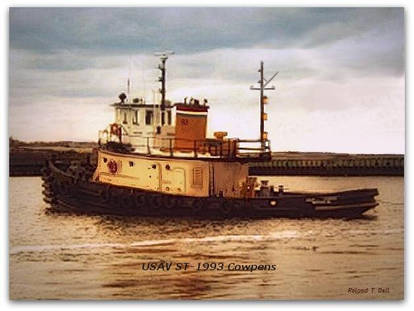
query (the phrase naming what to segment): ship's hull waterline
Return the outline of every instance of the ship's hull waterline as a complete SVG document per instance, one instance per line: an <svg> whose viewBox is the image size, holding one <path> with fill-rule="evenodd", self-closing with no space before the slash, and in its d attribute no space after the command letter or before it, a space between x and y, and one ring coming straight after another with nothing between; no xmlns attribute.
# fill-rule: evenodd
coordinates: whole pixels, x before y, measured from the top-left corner
<svg viewBox="0 0 414 311"><path fill-rule="evenodd" d="M366 189L346 191L331 193L293 193L285 192L267 197L244 198L198 197L165 194L157 192L93 182L75 175L70 174L59 168L49 161L43 172L44 199L50 206L50 211L61 212L71 212L87 214L158 217L185 217L209 219L238 218L268 218L277 217L300 218L306 217L317 218L355 218L378 205L374 197L379 194L377 189Z"/></svg>

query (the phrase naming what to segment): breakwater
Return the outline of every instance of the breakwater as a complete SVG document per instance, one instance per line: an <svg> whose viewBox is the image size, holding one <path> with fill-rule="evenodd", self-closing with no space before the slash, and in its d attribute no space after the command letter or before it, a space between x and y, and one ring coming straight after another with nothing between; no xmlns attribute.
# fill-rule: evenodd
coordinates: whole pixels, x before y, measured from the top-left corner
<svg viewBox="0 0 414 311"><path fill-rule="evenodd" d="M276 152L272 154L272 160L268 161L248 163L250 166L249 171L250 175L269 176L286 175L290 176L301 175L330 176L404 176L404 155L365 155L322 153L284 152ZM91 154L92 148L20 148L10 148L9 176L39 176L42 167L47 159L55 158L63 161L82 160L88 160Z"/></svg>
<svg viewBox="0 0 414 311"><path fill-rule="evenodd" d="M249 171L251 175L299 175L336 176L404 176L404 155L374 154L350 154L318 153L286 152L272 153L272 160L264 162L260 162L250 163L250 167Z"/></svg>
<svg viewBox="0 0 414 311"><path fill-rule="evenodd" d="M64 150L42 149L17 148L15 149L11 149L9 155L9 176L41 176L41 169L45 164L47 160L52 159L58 159L64 161L82 160L87 161L91 153L92 152L79 152L75 150Z"/></svg>

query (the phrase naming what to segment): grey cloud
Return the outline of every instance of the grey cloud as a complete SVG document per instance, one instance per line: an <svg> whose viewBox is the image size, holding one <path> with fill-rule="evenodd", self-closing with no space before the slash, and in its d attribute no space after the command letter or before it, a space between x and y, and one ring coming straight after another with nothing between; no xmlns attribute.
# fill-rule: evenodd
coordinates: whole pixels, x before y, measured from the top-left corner
<svg viewBox="0 0 414 311"><path fill-rule="evenodd" d="M81 49L98 51L105 53L151 52L160 49L171 48L182 54L227 47L238 48L249 47L253 45L270 45L274 48L301 47L309 47L323 44L361 33L382 25L390 20L402 21L403 9L399 8L277 8L12 8L10 12L10 42L12 48L48 51L67 49Z"/></svg>
<svg viewBox="0 0 414 311"><path fill-rule="evenodd" d="M96 128L84 129L83 139L93 139L99 125L108 123L112 115L107 106L125 89L128 76L132 78L133 90L141 94L145 88L148 100L152 99L151 90L158 88L156 67L159 60L151 52L163 49L172 49L177 52L168 62L168 95L173 100L180 100L185 96L206 96L215 108L212 112L217 127L221 121L220 116L233 113L235 106L247 121L256 112L258 94L249 90L249 86L259 80L257 71L260 60L264 60L267 76L276 71L280 72L274 83L278 91L269 93L271 104L267 108L270 116L275 116L267 124L276 132L277 128L286 122L305 122L309 128L323 126L325 116L346 115L356 109L365 109L357 117L361 120L372 118L372 110L382 111L386 114L397 113L396 122L392 122L391 128L399 128L404 115L404 10L399 8L321 8L304 9L266 8L172 8L79 9L11 8L10 13L10 43L9 86L11 135L54 138L50 131L38 132L39 125L44 123L41 118L53 120L54 128L69 139L73 133L67 130L67 123L80 128L84 122L84 113L88 110L88 119L96 117ZM66 120L64 124L55 119L55 113ZM384 119L374 127L384 127ZM316 117L320 121L315 123L308 114ZM31 118L36 109L39 119ZM283 119L286 114L292 118L287 121ZM235 133L241 127L233 126Z"/></svg>
<svg viewBox="0 0 414 311"><path fill-rule="evenodd" d="M280 72L274 83L277 87L281 81L289 85L298 85L302 80L325 81L340 83L352 79L367 77L400 76L404 73L403 59L394 51L396 47L388 46L384 49L378 49L387 39L381 40L372 46L371 41L363 37L357 42L346 40L324 48L279 50L263 49L224 49L188 55L174 55L168 62L168 89L173 92L178 87L199 87L209 82L213 91L215 87L214 84L227 86L238 85L247 88L258 80L257 71L260 59L265 62L265 70L267 78L276 71ZM130 62L124 56L96 56L91 67L78 69L72 66L70 70L49 70L27 67L31 64L38 64L38 56L31 57L28 53L12 59L11 65L10 96L38 96L45 92L53 96L74 97L108 96L111 100L120 92L125 90L127 77L131 76L133 89L154 89L158 87L157 79L158 73L156 67L158 60L155 56L132 57ZM339 102L335 105L321 101L314 108L342 109L343 105ZM78 63L87 64L91 58L81 54L77 57L71 57ZM65 55L51 57L55 62L60 58L64 62ZM50 57L45 57L44 62L48 63Z"/></svg>
<svg viewBox="0 0 414 311"><path fill-rule="evenodd" d="M102 69L106 69L118 67L128 67L129 63L128 57L115 55L107 56L101 54L82 51L83 50L67 50L51 52L45 52L25 50L16 49L12 49L10 55L10 63L12 67L24 69L44 71L73 71L93 68Z"/></svg>
<svg viewBox="0 0 414 311"><path fill-rule="evenodd" d="M246 82L250 77L245 68L246 60L233 52L231 61L225 53L221 55L215 51L257 49L268 50L263 56L270 66L285 72L285 76L299 79L317 75L324 77L324 71L316 68L312 59L296 52L306 50L323 60L322 65L336 67L335 72L343 70L343 74L385 74L401 75L404 71L404 10L399 8L187 8L11 8L10 13L10 33L11 63L18 61L19 68L49 71L74 71L92 68L128 68L130 56L140 55L142 66L148 70L154 67L154 62L147 57L155 50L169 48L176 50L178 56L183 56L177 66L171 65L177 76L186 75L191 66L191 78L221 78ZM203 55L214 57L210 59L203 58ZM232 63L232 68L228 68L227 63Z"/></svg>

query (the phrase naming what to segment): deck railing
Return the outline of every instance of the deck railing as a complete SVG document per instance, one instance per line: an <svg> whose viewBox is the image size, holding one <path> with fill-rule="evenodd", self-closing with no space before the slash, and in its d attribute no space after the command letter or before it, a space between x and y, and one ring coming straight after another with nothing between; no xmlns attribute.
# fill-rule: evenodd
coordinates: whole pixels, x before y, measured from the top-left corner
<svg viewBox="0 0 414 311"><path fill-rule="evenodd" d="M266 140L263 145L260 140L248 139L227 139L223 140L207 138L203 140L195 140L173 137L161 137L153 136L143 137L140 135L130 135L122 137L121 142L132 146L134 152L143 153L150 155L161 155L173 157L215 158L238 159L244 159L248 160L257 159L263 159L269 157L271 152L270 147L270 141ZM103 144L111 141L120 143L118 136L111 135L104 137L100 136L100 143Z"/></svg>

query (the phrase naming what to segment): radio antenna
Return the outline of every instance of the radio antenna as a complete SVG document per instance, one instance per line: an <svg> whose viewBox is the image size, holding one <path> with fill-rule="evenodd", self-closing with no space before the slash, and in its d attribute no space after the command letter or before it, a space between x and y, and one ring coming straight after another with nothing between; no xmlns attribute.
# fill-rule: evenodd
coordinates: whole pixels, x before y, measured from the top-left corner
<svg viewBox="0 0 414 311"><path fill-rule="evenodd" d="M260 138L262 149L265 149L267 138L267 134L264 130L264 122L267 117L265 113L264 112L264 105L267 101L267 97L264 95L264 91L267 90L275 90L275 86L267 87L267 86L276 76L279 73L277 72L269 79L265 79L264 76L264 64L262 60L260 64L260 68L258 71L260 74L259 87L250 86L250 90L259 90L260 92Z"/></svg>

